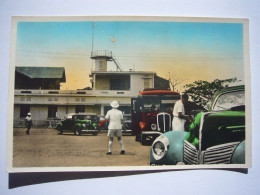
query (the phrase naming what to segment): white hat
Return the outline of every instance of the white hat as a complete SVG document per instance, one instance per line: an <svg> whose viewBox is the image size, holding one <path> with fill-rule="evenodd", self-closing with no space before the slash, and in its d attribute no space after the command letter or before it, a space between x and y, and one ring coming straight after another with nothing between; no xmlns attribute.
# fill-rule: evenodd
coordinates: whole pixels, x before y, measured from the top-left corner
<svg viewBox="0 0 260 195"><path fill-rule="evenodd" d="M30 111L27 115L31 115Z"/></svg>
<svg viewBox="0 0 260 195"><path fill-rule="evenodd" d="M115 100L113 100L110 105L111 105L112 108L118 108L119 107L119 103Z"/></svg>

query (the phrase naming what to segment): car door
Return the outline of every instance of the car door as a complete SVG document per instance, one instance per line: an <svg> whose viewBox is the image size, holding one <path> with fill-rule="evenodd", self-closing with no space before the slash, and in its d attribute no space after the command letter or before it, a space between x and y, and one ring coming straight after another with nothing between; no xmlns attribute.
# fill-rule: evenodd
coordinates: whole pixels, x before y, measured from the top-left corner
<svg viewBox="0 0 260 195"><path fill-rule="evenodd" d="M64 130L72 130L72 126L73 128L75 121L74 123L75 119L76 116L68 116L64 122L64 126L63 124L64 128Z"/></svg>

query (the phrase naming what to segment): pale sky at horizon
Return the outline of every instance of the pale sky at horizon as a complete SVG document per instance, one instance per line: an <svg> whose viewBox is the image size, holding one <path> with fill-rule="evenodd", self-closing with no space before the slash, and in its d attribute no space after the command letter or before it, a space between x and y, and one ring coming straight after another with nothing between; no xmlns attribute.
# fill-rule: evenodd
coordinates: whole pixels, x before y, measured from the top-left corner
<svg viewBox="0 0 260 195"><path fill-rule="evenodd" d="M184 80L182 85L191 83L197 80L206 80L211 81L215 79L226 79L235 77L244 80L243 27L243 23L222 23L176 22L143 22L139 21L129 22L123 21L119 22L115 21L111 22L95 22L88 21L84 22L19 22L17 28L16 55L15 66L42 66L65 67L67 83L62 83L62 89L78 89L90 86L89 77L92 66L92 61L90 58L92 47L92 40L94 43L94 50L111 50L125 71L131 69L138 71L152 71L157 73L157 75L165 78L169 71L173 73L178 77ZM107 70L115 70L115 65L111 62ZM93 28L94 23L94 40L92 34Z"/></svg>

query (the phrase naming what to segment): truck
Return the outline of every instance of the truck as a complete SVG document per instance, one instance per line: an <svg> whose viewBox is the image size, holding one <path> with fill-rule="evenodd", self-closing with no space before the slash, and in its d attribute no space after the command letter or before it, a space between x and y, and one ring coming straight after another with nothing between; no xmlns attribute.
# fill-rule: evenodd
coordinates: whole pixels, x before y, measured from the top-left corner
<svg viewBox="0 0 260 195"><path fill-rule="evenodd" d="M131 106L132 128L132 135L136 136L136 141L140 141L141 145L151 145L154 140L159 136L164 133L172 130L172 121L173 117L172 112L175 102L180 99L180 94L177 92L169 90L146 89L146 90L141 91L137 97L131 99Z"/></svg>

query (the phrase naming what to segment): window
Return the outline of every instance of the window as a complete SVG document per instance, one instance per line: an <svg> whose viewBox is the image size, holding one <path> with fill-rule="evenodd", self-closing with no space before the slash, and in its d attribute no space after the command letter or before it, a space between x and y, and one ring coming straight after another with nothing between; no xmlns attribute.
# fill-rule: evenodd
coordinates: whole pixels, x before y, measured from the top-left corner
<svg viewBox="0 0 260 195"><path fill-rule="evenodd" d="M110 80L110 90L129 90L130 88L130 75L119 75L115 76L111 79Z"/></svg>
<svg viewBox="0 0 260 195"><path fill-rule="evenodd" d="M77 105L75 111L76 113L85 112L85 106L83 105Z"/></svg>
<svg viewBox="0 0 260 195"><path fill-rule="evenodd" d="M48 118L56 118L57 116L57 106L55 105L51 105L49 106L48 107Z"/></svg>
<svg viewBox="0 0 260 195"><path fill-rule="evenodd" d="M99 70L103 70L104 62L105 61L99 61Z"/></svg>
<svg viewBox="0 0 260 195"><path fill-rule="evenodd" d="M230 92L220 95L215 104L213 110L215 111L224 110L228 109L245 105L245 92L243 91L237 91L235 92Z"/></svg>
<svg viewBox="0 0 260 195"><path fill-rule="evenodd" d="M160 109L160 99L144 99L143 106L144 106L144 110L147 112L152 112L159 111Z"/></svg>
<svg viewBox="0 0 260 195"><path fill-rule="evenodd" d="M20 108L20 116L21 118L25 118L30 111L30 105L21 105Z"/></svg>
<svg viewBox="0 0 260 195"><path fill-rule="evenodd" d="M151 88L150 84L150 80L152 79L149 78L144 78L144 89Z"/></svg>
<svg viewBox="0 0 260 195"><path fill-rule="evenodd" d="M31 101L31 97L27 97L26 100L27 101Z"/></svg>

